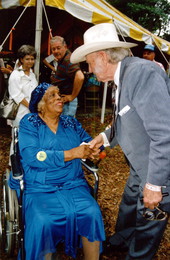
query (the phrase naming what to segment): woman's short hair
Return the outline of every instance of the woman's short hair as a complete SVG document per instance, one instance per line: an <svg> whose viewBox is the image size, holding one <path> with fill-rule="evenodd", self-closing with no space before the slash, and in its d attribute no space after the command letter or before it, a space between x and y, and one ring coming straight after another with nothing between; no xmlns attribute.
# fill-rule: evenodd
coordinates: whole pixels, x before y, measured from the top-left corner
<svg viewBox="0 0 170 260"><path fill-rule="evenodd" d="M30 45L22 45L18 50L17 55L19 60L23 58L27 55L31 55L32 56L36 59L36 55L37 55L36 51L34 47Z"/></svg>

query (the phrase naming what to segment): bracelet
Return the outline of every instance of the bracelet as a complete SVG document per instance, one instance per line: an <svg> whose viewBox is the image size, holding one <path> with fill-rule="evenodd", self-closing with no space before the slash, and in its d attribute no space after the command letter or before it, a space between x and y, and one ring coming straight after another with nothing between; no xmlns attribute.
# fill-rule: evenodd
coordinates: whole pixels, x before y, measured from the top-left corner
<svg viewBox="0 0 170 260"><path fill-rule="evenodd" d="M153 191L160 192L161 190L161 186L151 185L153 184L146 183L146 188Z"/></svg>

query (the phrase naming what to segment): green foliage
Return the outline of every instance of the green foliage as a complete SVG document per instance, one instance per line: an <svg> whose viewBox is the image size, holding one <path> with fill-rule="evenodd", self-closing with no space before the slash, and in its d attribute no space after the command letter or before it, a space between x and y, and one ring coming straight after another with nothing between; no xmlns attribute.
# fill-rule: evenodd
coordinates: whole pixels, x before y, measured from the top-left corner
<svg viewBox="0 0 170 260"><path fill-rule="evenodd" d="M168 29L169 29L168 25L170 24L170 4L169 0L127 0L129 1L123 0L105 0L120 11L139 24L153 33L157 32L158 36L161 32L163 32L168 35Z"/></svg>

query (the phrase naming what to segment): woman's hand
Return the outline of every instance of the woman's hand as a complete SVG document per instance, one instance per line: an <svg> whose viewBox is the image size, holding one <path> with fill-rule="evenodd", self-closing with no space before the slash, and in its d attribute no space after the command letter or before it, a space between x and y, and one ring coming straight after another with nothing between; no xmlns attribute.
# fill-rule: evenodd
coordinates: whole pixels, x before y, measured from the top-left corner
<svg viewBox="0 0 170 260"><path fill-rule="evenodd" d="M28 108L29 108L29 104L27 100L24 98L20 103Z"/></svg>
<svg viewBox="0 0 170 260"><path fill-rule="evenodd" d="M81 145L70 150L66 151L64 151L64 155L65 161L69 161L77 158L81 159L85 159L90 158L90 156L94 153L94 149L90 148L90 145L84 144L86 145L82 144L84 145Z"/></svg>

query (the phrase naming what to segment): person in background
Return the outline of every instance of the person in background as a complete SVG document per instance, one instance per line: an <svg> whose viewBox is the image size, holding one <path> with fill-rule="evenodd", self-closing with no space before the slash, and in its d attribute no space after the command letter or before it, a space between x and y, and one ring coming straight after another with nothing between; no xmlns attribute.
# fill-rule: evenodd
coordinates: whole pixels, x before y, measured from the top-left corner
<svg viewBox="0 0 170 260"><path fill-rule="evenodd" d="M62 94L63 100L65 104L64 106L63 113L65 115L75 116L77 111L78 101L77 97L82 87L84 80L84 75L80 68L79 64L72 64L70 61L70 57L71 53L68 49L65 41L63 37L58 36L54 36L50 41L50 44L52 53L57 61L58 61L57 71L52 75L51 79L51 83L58 86L61 94Z"/></svg>
<svg viewBox="0 0 170 260"><path fill-rule="evenodd" d="M29 103L32 91L33 91L38 84L36 77L32 69L34 65L36 57L36 52L34 47L29 45L22 45L18 50L17 56L19 61L18 61L21 65L15 69L14 69L10 75L8 85L8 89L10 98L14 99L16 103L20 104L15 120L8 120L8 124L9 124L13 127L18 127L21 119L24 115L30 112L29 109ZM13 149L13 141L11 144L11 150L10 154L12 153Z"/></svg>
<svg viewBox="0 0 170 260"><path fill-rule="evenodd" d="M96 77L93 73L90 73L90 74L86 72L84 72L85 78L86 76L86 81L84 85L85 88L88 88L90 86L101 86L101 82L98 81Z"/></svg>
<svg viewBox="0 0 170 260"><path fill-rule="evenodd" d="M0 59L0 69L4 74L5 77L7 73L8 74L11 74L12 70L13 72L13 67L11 65L7 64L5 68L4 60L1 58Z"/></svg>
<svg viewBox="0 0 170 260"><path fill-rule="evenodd" d="M5 65L4 59L2 58L0 58L0 70L3 74L3 77L5 85L3 86L5 86L5 90L7 89L8 85L8 81L9 77L13 70L13 67L11 65L7 64Z"/></svg>
<svg viewBox="0 0 170 260"><path fill-rule="evenodd" d="M155 61L155 53L156 49L154 45L150 44L146 44L148 45L145 45L143 52L143 58L154 62L158 65L164 70L165 70L165 69L162 63Z"/></svg>
<svg viewBox="0 0 170 260"><path fill-rule="evenodd" d="M19 128L19 146L22 166L24 170L24 212L25 226L24 235L26 260L48 259L52 259L52 253L56 252L56 247L60 242L64 242L66 254L76 258L77 248L83 246L84 256L84 260L99 260L100 250L102 249L101 244L105 237L104 227L102 217L99 206L90 193L89 187L84 175L80 159L85 159L90 157L94 150L89 148L88 142L93 139L85 132L78 120L72 117L61 115L63 108L63 102L57 87L46 83L41 83L32 93L30 104L30 112L21 120ZM11 189L15 187L16 182L11 177L10 182Z"/></svg>
<svg viewBox="0 0 170 260"><path fill-rule="evenodd" d="M9 65L11 64L6 64L6 67L4 61L1 57L0 59L0 69L4 75L4 77L6 80L6 86L8 86L8 79L13 70L17 68L21 65L19 62L19 60L17 60L14 64L14 66Z"/></svg>
<svg viewBox="0 0 170 260"><path fill-rule="evenodd" d="M168 221L168 213L170 213L170 120L169 112L170 110L170 80L165 72L153 62L137 57L129 57L129 48L136 46L135 44L121 41L119 39L114 24L102 23L92 27L85 32L84 37L84 44L75 50L71 56L71 62L76 63L86 60L89 67L89 72L94 73L99 81L108 82L112 83L112 97L114 100L113 122L112 127L99 134L91 142L90 148L99 147L104 144L112 146L119 144L123 151L128 161L130 168L130 175L127 181L119 208L118 216L115 228L115 233L110 237L109 242L106 246L106 250L126 250L126 260L151 260L156 253Z"/></svg>

